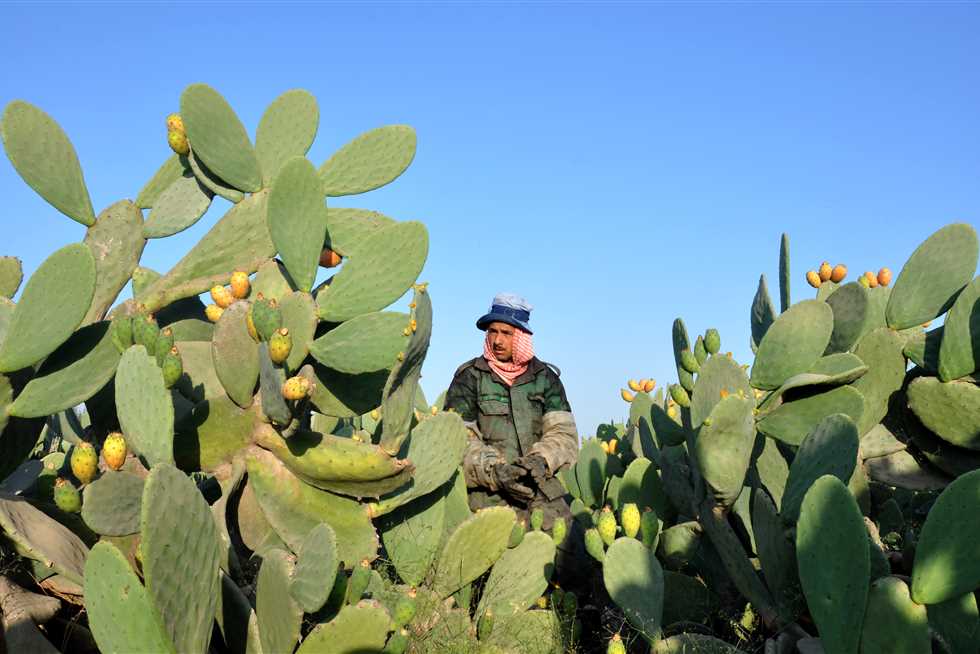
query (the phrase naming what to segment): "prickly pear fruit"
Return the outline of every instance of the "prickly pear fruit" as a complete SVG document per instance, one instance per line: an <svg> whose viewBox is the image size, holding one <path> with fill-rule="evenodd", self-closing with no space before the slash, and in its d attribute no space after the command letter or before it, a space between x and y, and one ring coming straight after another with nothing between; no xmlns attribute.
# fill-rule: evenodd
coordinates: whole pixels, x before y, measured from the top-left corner
<svg viewBox="0 0 980 654"><path fill-rule="evenodd" d="M637 506L635 503L625 503L621 510L621 522L624 535L630 538L635 538L640 529L641 521L641 515Z"/></svg>
<svg viewBox="0 0 980 654"><path fill-rule="evenodd" d="M252 315L252 306L250 305L248 310L246 313L246 324L247 330L249 334L254 341L259 342L260 340L256 329L254 323Z"/></svg>
<svg viewBox="0 0 980 654"><path fill-rule="evenodd" d="M133 319L133 332L134 342L145 347L148 354L154 355L156 351L155 347L159 332L159 328L155 319L150 315L141 315Z"/></svg>
<svg viewBox="0 0 980 654"><path fill-rule="evenodd" d="M837 264L833 269L831 273L830 281L837 283L841 282L845 278L847 274L847 267L842 264Z"/></svg>
<svg viewBox="0 0 980 654"><path fill-rule="evenodd" d="M112 340L117 349L122 353L133 344L133 318L129 316L116 315L112 320L111 326L112 332Z"/></svg>
<svg viewBox="0 0 980 654"><path fill-rule="evenodd" d="M188 139L185 132L176 130L172 130L168 132L168 144L174 152L180 155L187 155L190 151Z"/></svg>
<svg viewBox="0 0 980 654"><path fill-rule="evenodd" d="M340 264L342 259L336 252L328 248L324 248L321 253L319 261L319 265L322 267L329 268L334 267Z"/></svg>
<svg viewBox="0 0 980 654"><path fill-rule="evenodd" d="M640 526L641 542L648 548L652 549L655 543L659 531L658 516L650 507L646 507L641 515Z"/></svg>
<svg viewBox="0 0 980 654"><path fill-rule="evenodd" d="M628 380L628 385L629 389L635 392L642 392L642 384L635 379Z"/></svg>
<svg viewBox="0 0 980 654"><path fill-rule="evenodd" d="M825 261L820 264L819 270L819 277L821 281L827 281L831 279L832 273L832 267L829 262Z"/></svg>
<svg viewBox="0 0 980 654"><path fill-rule="evenodd" d="M290 353L292 345L292 339L287 328L283 327L275 331L269 341L269 355L274 364L280 365L284 363L288 357Z"/></svg>
<svg viewBox="0 0 980 654"><path fill-rule="evenodd" d="M858 278L857 282L866 288L871 287L868 275L868 272Z"/></svg>
<svg viewBox="0 0 980 654"><path fill-rule="evenodd" d="M210 290L210 295L216 305L224 309L229 307L235 300L235 298L229 289L221 285L215 285Z"/></svg>
<svg viewBox="0 0 980 654"><path fill-rule="evenodd" d="M615 540L617 527L615 516L609 506L604 506L597 521L597 529L600 536L605 545L608 546Z"/></svg>
<svg viewBox="0 0 980 654"><path fill-rule="evenodd" d="M536 606L541 609L547 608L548 604L546 596L540 596L536 601Z"/></svg>
<svg viewBox="0 0 980 654"><path fill-rule="evenodd" d="M590 528L585 531L584 539L587 552L594 558L601 563L604 559L604 547L602 538L599 534L597 528Z"/></svg>
<svg viewBox="0 0 980 654"><path fill-rule="evenodd" d="M172 348L174 347L175 339L172 329L169 327L164 327L159 333L155 346L155 356L158 366L162 367L164 361Z"/></svg>
<svg viewBox="0 0 980 654"><path fill-rule="evenodd" d="M260 293L253 302L251 315L258 336L264 341L268 341L272 336L281 326L281 312L275 299L266 299Z"/></svg>
<svg viewBox="0 0 980 654"><path fill-rule="evenodd" d="M643 387L643 391L647 393L651 392L655 389L656 385L656 381L651 379L647 379L649 380L645 380Z"/></svg>
<svg viewBox="0 0 980 654"><path fill-rule="evenodd" d="M412 587L407 594L399 598L396 604L393 617L396 625L401 626L409 624L414 617L416 612L417 604L416 598L417 594L416 590Z"/></svg>
<svg viewBox="0 0 980 654"><path fill-rule="evenodd" d="M634 399L634 394L629 391L625 389L621 389L621 396L624 401L631 403Z"/></svg>
<svg viewBox="0 0 980 654"><path fill-rule="evenodd" d="M680 384L672 384L669 389L671 398L680 406L685 408L690 406L690 398L688 393Z"/></svg>
<svg viewBox="0 0 980 654"><path fill-rule="evenodd" d="M703 364L708 357L708 353L704 345L704 338L700 335L696 338L694 350L693 350L695 358L699 365Z"/></svg>
<svg viewBox="0 0 980 654"><path fill-rule="evenodd" d="M806 280L808 284L815 288L819 288L822 282L819 274L815 270L811 270L806 273Z"/></svg>
<svg viewBox="0 0 980 654"><path fill-rule="evenodd" d="M600 446L604 453L609 454L610 452L609 443L606 441L600 441Z"/></svg>
<svg viewBox="0 0 980 654"><path fill-rule="evenodd" d="M684 348L680 353L680 359L681 365L687 372L696 373L700 370L700 366L696 358L690 349Z"/></svg>
<svg viewBox="0 0 980 654"><path fill-rule="evenodd" d="M98 468L98 455L93 445L84 441L79 443L73 448L70 460L70 465L72 472L78 481L84 484L90 483L95 478Z"/></svg>
<svg viewBox="0 0 980 654"><path fill-rule="evenodd" d="M516 521L513 527L509 538L508 547L510 548L514 548L520 545L523 540L525 533L525 525L524 521Z"/></svg>
<svg viewBox="0 0 980 654"><path fill-rule="evenodd" d="M309 393L310 389L310 384L309 380L301 376L295 376L286 380L283 386L282 391L283 397L288 400L295 401L305 399Z"/></svg>
<svg viewBox="0 0 980 654"><path fill-rule="evenodd" d="M574 616L577 611L578 605L577 597L573 591L566 591L562 598L562 612L567 616Z"/></svg>
<svg viewBox="0 0 980 654"><path fill-rule="evenodd" d="M557 517L554 522L552 528L552 537L555 544L560 546L564 540L567 532L567 525L564 518L560 517Z"/></svg>
<svg viewBox="0 0 980 654"><path fill-rule="evenodd" d="M82 503L79 491L70 481L62 478L58 478L54 487L54 500L57 507L61 510L67 513L76 513L80 512Z"/></svg>
<svg viewBox="0 0 980 654"><path fill-rule="evenodd" d="M477 623L477 638L481 641L486 641L492 634L494 620L492 610L488 608L480 617Z"/></svg>
<svg viewBox="0 0 980 654"><path fill-rule="evenodd" d="M608 454L615 454L617 449L618 443L617 439L613 438L608 442Z"/></svg>
<svg viewBox="0 0 980 654"><path fill-rule="evenodd" d="M716 328L710 328L705 332L704 339L704 344L705 348L709 354L716 354L720 349L720 334Z"/></svg>
<svg viewBox="0 0 980 654"><path fill-rule="evenodd" d="M117 471L121 469L124 465L128 450L126 442L123 436L120 432L111 432L106 438L103 444L102 451L102 458L106 465L111 469Z"/></svg>
<svg viewBox="0 0 980 654"><path fill-rule="evenodd" d="M370 580L370 574L371 570L369 561L364 558L359 565L355 566L351 574L347 590L347 602L350 604L356 604L361 598L366 590Z"/></svg>
<svg viewBox="0 0 980 654"><path fill-rule="evenodd" d="M870 288L876 288L879 284L878 280L878 276L872 271L866 271L865 275L867 279Z"/></svg>
<svg viewBox="0 0 980 654"><path fill-rule="evenodd" d="M177 347L173 346L165 356L161 368L166 389L170 388L179 380L183 373L182 360Z"/></svg>
<svg viewBox="0 0 980 654"><path fill-rule="evenodd" d="M391 634L381 654L403 654L407 649L409 638L409 630L402 628Z"/></svg>
<svg viewBox="0 0 980 654"><path fill-rule="evenodd" d="M539 507L532 510L530 517L530 526L533 531L540 531L544 520L544 514L543 510Z"/></svg>
<svg viewBox="0 0 980 654"><path fill-rule="evenodd" d="M205 314L207 318L210 322L215 323L219 320L224 311L225 310L215 304L210 304L205 307Z"/></svg>
<svg viewBox="0 0 980 654"><path fill-rule="evenodd" d="M877 275L877 282L882 286L888 286L892 278L892 273L890 269L886 267L882 267L879 271Z"/></svg>
<svg viewBox="0 0 980 654"><path fill-rule="evenodd" d="M247 273L243 271L235 271L232 275L230 281L230 288L232 296L236 299L244 299L249 295L250 289L250 281Z"/></svg>
<svg viewBox="0 0 980 654"><path fill-rule="evenodd" d="M168 131L183 131L185 130L182 118L179 113L170 113L166 119L166 126Z"/></svg>
<svg viewBox="0 0 980 654"><path fill-rule="evenodd" d="M607 654L626 654L626 648L619 633L615 633L610 640L607 647Z"/></svg>

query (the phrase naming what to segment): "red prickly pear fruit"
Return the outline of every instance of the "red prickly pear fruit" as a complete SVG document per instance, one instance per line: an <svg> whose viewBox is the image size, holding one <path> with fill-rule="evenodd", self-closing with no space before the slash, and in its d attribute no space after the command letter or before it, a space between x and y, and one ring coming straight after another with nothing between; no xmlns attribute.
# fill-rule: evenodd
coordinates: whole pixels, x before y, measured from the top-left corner
<svg viewBox="0 0 980 654"><path fill-rule="evenodd" d="M837 264L833 269L830 277L830 281L837 283L841 282L846 277L847 273L847 267L842 264Z"/></svg>
<svg viewBox="0 0 980 654"><path fill-rule="evenodd" d="M815 288L819 288L822 282L820 275L815 271L811 270L806 273L806 279L809 285Z"/></svg>
<svg viewBox="0 0 980 654"><path fill-rule="evenodd" d="M176 346L173 346L164 358L163 363L161 367L166 388L170 388L179 380L183 373L182 360L178 350Z"/></svg>
<svg viewBox="0 0 980 654"><path fill-rule="evenodd" d="M830 280L832 275L832 267L829 262L825 261L820 264L819 270L819 278L821 282Z"/></svg>
<svg viewBox="0 0 980 654"><path fill-rule="evenodd" d="M121 433L117 432L113 432L108 435L103 444L102 451L102 457L107 467L116 471L120 470L123 466L127 457L128 449L125 439Z"/></svg>
<svg viewBox="0 0 980 654"><path fill-rule="evenodd" d="M93 445L86 442L80 442L73 448L70 460L70 465L72 472L78 481L83 484L90 483L96 476L98 469L98 455Z"/></svg>
<svg viewBox="0 0 980 654"><path fill-rule="evenodd" d="M210 322L215 323L219 320L224 311L224 309L215 304L208 304L205 309L205 313L207 318Z"/></svg>
<svg viewBox="0 0 980 654"><path fill-rule="evenodd" d="M79 490L69 481L62 478L58 478L54 487L54 500L57 507L61 510L67 513L77 513L81 511L82 500Z"/></svg>
<svg viewBox="0 0 980 654"><path fill-rule="evenodd" d="M327 268L335 267L341 263L342 258L335 252L332 249L324 248L321 253L319 261L319 266Z"/></svg>
<svg viewBox="0 0 980 654"><path fill-rule="evenodd" d="M877 275L877 282L882 286L888 286L892 279L892 273L890 269L886 267L882 267L879 271Z"/></svg>
<svg viewBox="0 0 980 654"><path fill-rule="evenodd" d="M245 299L249 294L251 289L248 274L243 271L237 271L232 274L230 281L230 287L232 296L237 299Z"/></svg>
<svg viewBox="0 0 980 654"><path fill-rule="evenodd" d="M284 363L290 354L292 344L291 337L287 328L284 327L277 330L273 334L269 341L269 355L274 364L280 365Z"/></svg>
<svg viewBox="0 0 980 654"><path fill-rule="evenodd" d="M223 309L228 308L235 300L235 298L230 290L224 286L220 285L215 285L210 290L210 295L216 304Z"/></svg>

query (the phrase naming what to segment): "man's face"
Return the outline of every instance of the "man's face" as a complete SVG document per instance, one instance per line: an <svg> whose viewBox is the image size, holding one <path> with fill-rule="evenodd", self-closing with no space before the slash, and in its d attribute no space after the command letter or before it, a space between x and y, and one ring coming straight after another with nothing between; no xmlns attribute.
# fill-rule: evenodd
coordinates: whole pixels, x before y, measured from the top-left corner
<svg viewBox="0 0 980 654"><path fill-rule="evenodd" d="M498 360L502 362L507 362L511 361L513 353L512 348L515 329L513 326L502 322L491 322L487 329L487 333L489 337L491 349Z"/></svg>

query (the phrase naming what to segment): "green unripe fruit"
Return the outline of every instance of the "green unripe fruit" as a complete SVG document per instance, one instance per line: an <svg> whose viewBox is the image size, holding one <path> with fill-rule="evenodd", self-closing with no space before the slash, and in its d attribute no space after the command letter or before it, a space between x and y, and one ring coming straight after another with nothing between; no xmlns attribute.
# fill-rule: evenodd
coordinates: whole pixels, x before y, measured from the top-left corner
<svg viewBox="0 0 980 654"><path fill-rule="evenodd" d="M649 549L653 549L656 543L657 537L659 533L659 520L657 515L651 508L647 507L642 514L640 520L640 531L642 543Z"/></svg>
<svg viewBox="0 0 980 654"><path fill-rule="evenodd" d="M492 633L494 623L493 612L488 608L480 617L477 624L477 640L484 641L488 640Z"/></svg>
<svg viewBox="0 0 980 654"><path fill-rule="evenodd" d="M705 347L703 338L699 335L695 343L694 351L694 355L698 363L699 364L703 364L708 357L708 353Z"/></svg>
<svg viewBox="0 0 980 654"><path fill-rule="evenodd" d="M721 344L720 339L720 335L717 329L711 328L706 331L704 338L704 344L705 348L709 354L716 354L720 349Z"/></svg>
<svg viewBox="0 0 980 654"><path fill-rule="evenodd" d="M523 521L517 521L513 527L509 538L508 547L510 548L514 548L520 545L523 540L525 533L525 525Z"/></svg>
<svg viewBox="0 0 980 654"><path fill-rule="evenodd" d="M539 507L532 510L530 518L530 526L533 531L540 531L543 524L544 518L544 514L543 510Z"/></svg>
<svg viewBox="0 0 980 654"><path fill-rule="evenodd" d="M81 442L73 448L70 460L70 465L72 472L79 482L83 484L89 483L95 478L98 468L98 455L93 445L86 442Z"/></svg>
<svg viewBox="0 0 980 654"><path fill-rule="evenodd" d="M680 386L689 392L693 392L695 380L693 374L685 370L681 366L678 371L679 382Z"/></svg>
<svg viewBox="0 0 980 654"><path fill-rule="evenodd" d="M607 654L626 654L626 649L620 635L617 632L608 643Z"/></svg>
<svg viewBox="0 0 980 654"><path fill-rule="evenodd" d="M268 349L270 358L276 365L280 365L284 363L290 354L292 343L291 336L287 328L283 327L275 331L269 340L269 344Z"/></svg>
<svg viewBox="0 0 980 654"><path fill-rule="evenodd" d="M576 614L578 606L577 596L572 591L568 591L563 594L561 607L564 614L570 617Z"/></svg>
<svg viewBox="0 0 980 654"><path fill-rule="evenodd" d="M163 375L164 383L166 388L170 388L179 380L183 373L182 362L178 349L174 346L170 350L165 356L161 367Z"/></svg>
<svg viewBox="0 0 980 654"><path fill-rule="evenodd" d="M411 589L408 593L400 598L395 606L394 615L395 625L402 626L409 624L415 615L417 606L416 595L415 589Z"/></svg>
<svg viewBox="0 0 980 654"><path fill-rule="evenodd" d="M369 561L365 559L357 566L355 566L351 574L347 590L347 603L352 604L356 604L361 598L369 585L371 569Z"/></svg>
<svg viewBox="0 0 980 654"><path fill-rule="evenodd" d="M685 408L690 407L690 397L687 391L681 386L677 384L672 384L670 387L670 395L676 404Z"/></svg>
<svg viewBox="0 0 980 654"><path fill-rule="evenodd" d="M608 546L612 544L616 537L617 526L615 516L610 508L607 506L603 508L597 521L597 530L603 542Z"/></svg>
<svg viewBox="0 0 980 654"><path fill-rule="evenodd" d="M630 538L635 538L640 529L641 517L638 507L633 503L626 503L621 510L621 522L624 535Z"/></svg>
<svg viewBox="0 0 980 654"><path fill-rule="evenodd" d="M680 353L680 361L683 368L687 371L693 374L699 372L700 366L696 358L690 349L684 348Z"/></svg>
<svg viewBox="0 0 980 654"><path fill-rule="evenodd" d="M133 318L129 316L116 315L112 320L111 326L112 332L112 340L117 349L122 353L133 344Z"/></svg>
<svg viewBox="0 0 980 654"><path fill-rule="evenodd" d="M133 336L135 344L142 345L151 356L155 354L156 350L156 343L160 331L156 321L151 315L141 315L133 318Z"/></svg>
<svg viewBox="0 0 980 654"><path fill-rule="evenodd" d="M602 537L599 534L597 528L588 528L585 533L584 539L587 552L594 558L601 563L604 559L604 549Z"/></svg>
<svg viewBox="0 0 980 654"><path fill-rule="evenodd" d="M552 527L552 536L553 540L556 545L561 545L565 538L567 531L567 526L564 518L557 517Z"/></svg>
<svg viewBox="0 0 980 654"><path fill-rule="evenodd" d="M61 510L67 513L77 513L81 511L82 502L80 493L78 489L66 479L59 478L56 482L54 488L54 500L57 507Z"/></svg>
<svg viewBox="0 0 980 654"><path fill-rule="evenodd" d="M403 628L391 634L383 650L382 649L383 654L403 654L407 649L409 637L409 632Z"/></svg>
<svg viewBox="0 0 980 654"><path fill-rule="evenodd" d="M155 346L155 355L158 366L162 367L165 359L174 346L175 340L171 327L165 327L159 332Z"/></svg>
<svg viewBox="0 0 980 654"><path fill-rule="evenodd" d="M281 327L281 313L275 299L265 299L260 293L253 304L251 313L254 326L258 335L261 340L266 341L270 340L275 332Z"/></svg>

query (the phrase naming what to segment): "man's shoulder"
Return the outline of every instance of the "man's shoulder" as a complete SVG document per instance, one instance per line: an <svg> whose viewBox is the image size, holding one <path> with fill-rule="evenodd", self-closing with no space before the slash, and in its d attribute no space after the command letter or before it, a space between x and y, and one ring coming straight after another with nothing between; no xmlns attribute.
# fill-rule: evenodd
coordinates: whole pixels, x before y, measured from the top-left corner
<svg viewBox="0 0 980 654"><path fill-rule="evenodd" d="M552 377L556 379L560 377L561 373L560 369L555 365L549 362L545 362L535 356L529 364L529 367L535 375L544 373L547 377Z"/></svg>
<svg viewBox="0 0 980 654"><path fill-rule="evenodd" d="M453 376L456 377L470 369L479 369L481 368L480 364L483 363L485 367L485 362L482 356L478 356L465 362L457 368Z"/></svg>

